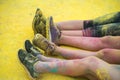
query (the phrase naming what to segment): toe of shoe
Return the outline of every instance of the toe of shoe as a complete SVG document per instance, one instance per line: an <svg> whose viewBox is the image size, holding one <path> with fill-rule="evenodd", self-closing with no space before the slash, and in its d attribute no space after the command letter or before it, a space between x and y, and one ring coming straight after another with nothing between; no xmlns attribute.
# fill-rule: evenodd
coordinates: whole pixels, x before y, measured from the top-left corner
<svg viewBox="0 0 120 80"><path fill-rule="evenodd" d="M26 40L25 43L25 48L27 52L31 52L30 48L33 47L33 46L30 41L31 40Z"/></svg>
<svg viewBox="0 0 120 80"><path fill-rule="evenodd" d="M26 54L24 51L25 50L19 49L18 54L19 59L23 64Z"/></svg>

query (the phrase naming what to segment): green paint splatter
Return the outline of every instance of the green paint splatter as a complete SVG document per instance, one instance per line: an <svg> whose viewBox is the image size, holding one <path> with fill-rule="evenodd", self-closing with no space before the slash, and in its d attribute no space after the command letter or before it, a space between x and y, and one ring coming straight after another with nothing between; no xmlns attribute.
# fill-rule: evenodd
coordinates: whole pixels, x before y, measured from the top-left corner
<svg viewBox="0 0 120 80"><path fill-rule="evenodd" d="M54 73L57 72L58 72L58 68L56 67L57 68L53 68L49 71Z"/></svg>

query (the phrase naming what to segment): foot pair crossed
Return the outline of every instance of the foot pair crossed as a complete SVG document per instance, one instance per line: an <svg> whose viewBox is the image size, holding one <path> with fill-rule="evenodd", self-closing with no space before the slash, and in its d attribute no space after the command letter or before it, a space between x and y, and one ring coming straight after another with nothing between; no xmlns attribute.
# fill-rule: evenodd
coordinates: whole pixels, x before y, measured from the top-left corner
<svg viewBox="0 0 120 80"><path fill-rule="evenodd" d="M39 72L38 74L34 69L34 64L39 61L41 60L37 58L38 54L40 57L41 53L37 48L33 46L29 40L26 40L25 43L25 47L26 51L22 49L21 48L18 52L18 56L21 62L28 70L30 74L33 78L37 78L39 76ZM44 50L46 51L44 52L47 52L52 55L56 55L54 54L53 54L55 49L55 45L52 43L51 43L45 38L40 34L37 34L33 40L33 43L40 48Z"/></svg>
<svg viewBox="0 0 120 80"><path fill-rule="evenodd" d="M41 55L41 53L38 49L33 46L29 40L26 40L25 43L25 47L26 51L22 49L19 49L18 54L19 59L24 66L26 67L30 74L33 78L37 78L39 75L39 73L34 70L34 64L40 60L35 56L40 55Z"/></svg>
<svg viewBox="0 0 120 80"><path fill-rule="evenodd" d="M50 17L46 19L43 15L41 10L39 9L37 9L35 15L35 16L32 23L32 29L33 27L34 34L40 33L41 34L50 41L54 42L55 43L59 38L61 34L60 30L58 29L57 25L54 25L53 19L51 15Z"/></svg>

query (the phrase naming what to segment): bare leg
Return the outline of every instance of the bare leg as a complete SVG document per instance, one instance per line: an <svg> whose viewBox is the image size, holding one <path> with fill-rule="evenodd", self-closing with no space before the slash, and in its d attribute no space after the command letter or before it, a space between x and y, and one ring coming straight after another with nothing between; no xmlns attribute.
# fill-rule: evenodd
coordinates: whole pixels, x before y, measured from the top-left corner
<svg viewBox="0 0 120 80"><path fill-rule="evenodd" d="M86 27L92 27L94 25L95 26L107 24L111 23L115 23L120 22L120 12L114 12L116 13L111 13L104 15L92 20L76 20L70 21L58 22L57 24L59 29L62 30L79 30L84 29L84 25ZM83 22L86 21L85 23Z"/></svg>
<svg viewBox="0 0 120 80"><path fill-rule="evenodd" d="M118 75L119 75L118 71L112 67L107 63L97 58L93 57L89 57L87 58L82 59L70 60L63 61L51 62L44 62L38 61L34 66L35 71L41 73L49 72L54 73L65 75L72 76L85 76L89 78L89 77L93 77L97 79L104 80L104 79L109 80L113 79L114 80L119 80L120 78Z"/></svg>
<svg viewBox="0 0 120 80"><path fill-rule="evenodd" d="M40 54L36 56L40 61L49 62L61 61L65 61L62 59L60 59L49 57L44 56Z"/></svg>
<svg viewBox="0 0 120 80"><path fill-rule="evenodd" d="M102 42L101 39L102 38L85 37L78 37L70 36L66 36L62 35L57 43L60 44L62 44L75 47L84 49L89 50L99 50L106 47L105 46Z"/></svg>
<svg viewBox="0 0 120 80"><path fill-rule="evenodd" d="M55 53L57 53L62 56L69 59L80 59L91 56L95 56L109 63L116 64L120 64L120 50L116 49L110 49L108 48L100 50L95 52L91 51L79 50L73 50L65 48L60 47L56 47Z"/></svg>
<svg viewBox="0 0 120 80"><path fill-rule="evenodd" d="M59 29L62 30L80 30L84 28L83 26L83 22L85 21L82 20L75 20L71 21L67 21L55 23L57 24Z"/></svg>
<svg viewBox="0 0 120 80"><path fill-rule="evenodd" d="M107 48L119 48L120 46L119 42L120 38L119 36L114 37L110 36L108 36L101 38L81 37L77 37L76 41L78 40L82 41L78 43L82 43L81 44L80 46L83 48L83 47L87 49L99 50L101 51L94 52L90 51L78 50L71 50L59 47L60 46L57 46L51 42L49 41L41 35L37 34L39 35L36 35L34 40L33 43L37 46L47 52L45 53L48 54L53 55L57 53L63 56L64 57L72 59L77 59L75 58L79 59L90 56L95 56L100 58L108 62L113 63L120 63L120 51L115 49L104 49ZM69 42L73 40L72 39L68 39L69 43L71 43ZM76 43L74 43L75 46L75 44L78 45L80 44ZM82 47L81 45L82 45L83 45ZM82 39L79 39L80 38ZM89 44L86 44L87 43Z"/></svg>
<svg viewBox="0 0 120 80"><path fill-rule="evenodd" d="M61 31L62 35L73 36L79 36L92 37L101 37L110 35L115 36L119 36L120 33L119 32L120 23L110 23L112 24L108 24L96 26L96 29L95 27L91 28L89 28L81 30L65 30Z"/></svg>
<svg viewBox="0 0 120 80"><path fill-rule="evenodd" d="M56 54L58 54L64 57L64 58L71 59L79 59L84 58L90 56L97 56L97 52L90 51L82 50L77 50L69 49L57 46L54 52Z"/></svg>
<svg viewBox="0 0 120 80"><path fill-rule="evenodd" d="M55 53L56 53L66 58L71 59L80 59L91 56L95 56L109 63L114 64L119 64L120 62L120 50L116 49L103 49L99 51L95 52L82 50L73 50L60 47L58 47L55 49ZM63 62L63 59L60 59L49 57L44 56L40 54L40 55L35 56L39 59L39 60L47 62L60 61L62 60Z"/></svg>
<svg viewBox="0 0 120 80"><path fill-rule="evenodd" d="M97 52L97 57L98 57L107 62L113 64L120 64L120 50L118 49L103 49Z"/></svg>
<svg viewBox="0 0 120 80"><path fill-rule="evenodd" d="M55 51L53 52L60 55L64 57L64 58L73 59L79 59L84 58L90 56L95 56L99 57L97 53L99 52L86 51L84 50L72 50L60 47L56 47ZM40 54L36 56L39 60L47 62L57 61L61 61L62 60L63 62L63 59L60 59L49 57L44 56Z"/></svg>
<svg viewBox="0 0 120 80"><path fill-rule="evenodd" d="M100 38L92 37L80 37L66 36L62 35L58 41L57 42L58 44L62 44L66 45L80 48L88 50L99 50L105 48L114 48L119 49L120 47L120 40L119 42L120 38L119 36L108 36Z"/></svg>
<svg viewBox="0 0 120 80"><path fill-rule="evenodd" d="M42 62L40 61L35 64L35 70L38 72L42 72L42 73L46 72L59 73L66 75L73 76L79 76L78 72L79 74L80 72L80 75L84 75L85 73L85 71L87 67L85 64L86 63L81 62L82 66L78 66L79 63L75 63L74 61L79 61L79 59L75 60L71 60L67 61L69 60L64 61L50 62ZM75 71L75 68L73 67L79 68L77 67L81 68L81 71L77 72L79 71ZM72 66L73 65L75 66Z"/></svg>
<svg viewBox="0 0 120 80"><path fill-rule="evenodd" d="M61 33L61 35L72 36L83 36L83 31L81 30L62 30Z"/></svg>

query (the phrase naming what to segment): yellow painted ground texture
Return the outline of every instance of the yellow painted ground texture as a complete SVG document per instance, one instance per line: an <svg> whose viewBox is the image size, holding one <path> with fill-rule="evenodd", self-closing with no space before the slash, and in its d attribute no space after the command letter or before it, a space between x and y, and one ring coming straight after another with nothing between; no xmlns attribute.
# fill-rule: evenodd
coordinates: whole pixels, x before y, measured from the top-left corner
<svg viewBox="0 0 120 80"><path fill-rule="evenodd" d="M120 11L120 0L0 0L0 80L31 80L30 76L27 73L23 66L18 59L18 57L17 52L19 48L24 48L24 42L27 38L28 39L32 40L33 36L32 26L32 22L36 8L41 8L41 9L46 17L47 15L47 17L51 15L53 16L55 22L69 20L90 19L112 12ZM80 80L80 78L78 79L71 77L54 74L48 73L46 74L41 74L40 78L37 80Z"/></svg>

